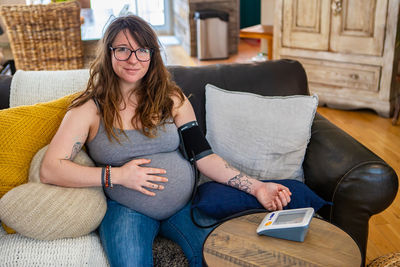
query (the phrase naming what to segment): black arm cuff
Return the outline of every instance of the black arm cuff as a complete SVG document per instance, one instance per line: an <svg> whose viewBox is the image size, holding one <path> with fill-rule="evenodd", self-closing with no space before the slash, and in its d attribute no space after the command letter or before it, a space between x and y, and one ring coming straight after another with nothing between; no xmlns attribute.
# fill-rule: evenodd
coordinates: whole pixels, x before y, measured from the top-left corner
<svg viewBox="0 0 400 267"><path fill-rule="evenodd" d="M180 149L184 157L190 161L196 160L196 161L204 157L213 153L213 152L209 144L204 135L200 129L196 121L191 121L179 127L178 131L180 139Z"/></svg>

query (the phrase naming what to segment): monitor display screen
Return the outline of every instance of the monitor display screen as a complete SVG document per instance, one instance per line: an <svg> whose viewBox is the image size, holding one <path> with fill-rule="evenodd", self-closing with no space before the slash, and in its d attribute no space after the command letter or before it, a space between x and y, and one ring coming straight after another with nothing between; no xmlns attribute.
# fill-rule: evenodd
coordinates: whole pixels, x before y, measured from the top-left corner
<svg viewBox="0 0 400 267"><path fill-rule="evenodd" d="M274 223L275 224L279 225L284 224L301 223L306 213L305 211L301 211L303 212L291 213L283 213L279 214L277 218Z"/></svg>

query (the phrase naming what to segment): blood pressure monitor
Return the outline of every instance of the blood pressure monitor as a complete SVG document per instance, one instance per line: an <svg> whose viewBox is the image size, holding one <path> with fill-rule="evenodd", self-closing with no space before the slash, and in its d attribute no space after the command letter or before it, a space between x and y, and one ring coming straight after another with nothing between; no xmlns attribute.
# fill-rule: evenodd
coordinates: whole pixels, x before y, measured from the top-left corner
<svg viewBox="0 0 400 267"><path fill-rule="evenodd" d="M295 241L303 242L309 227L309 225L314 214L314 208L303 208L297 209L283 210L271 212L266 215L260 224L257 229L257 234L263 235Z"/></svg>

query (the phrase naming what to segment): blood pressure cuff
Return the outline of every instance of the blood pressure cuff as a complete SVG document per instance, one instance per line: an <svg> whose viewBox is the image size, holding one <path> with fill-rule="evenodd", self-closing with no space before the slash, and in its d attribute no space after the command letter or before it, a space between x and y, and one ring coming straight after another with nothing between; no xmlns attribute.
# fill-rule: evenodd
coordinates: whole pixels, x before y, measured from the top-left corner
<svg viewBox="0 0 400 267"><path fill-rule="evenodd" d="M178 131L180 139L180 149L182 154L185 158L191 162L196 161L204 157L213 153L213 152L209 144L201 130L198 125L196 121L191 121L179 127Z"/></svg>

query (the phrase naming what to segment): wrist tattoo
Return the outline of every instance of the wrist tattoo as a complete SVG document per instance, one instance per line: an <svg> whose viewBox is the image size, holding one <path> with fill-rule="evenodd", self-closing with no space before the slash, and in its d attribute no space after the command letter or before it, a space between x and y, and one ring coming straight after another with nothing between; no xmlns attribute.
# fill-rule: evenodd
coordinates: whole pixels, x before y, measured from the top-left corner
<svg viewBox="0 0 400 267"><path fill-rule="evenodd" d="M241 190L247 193L251 193L251 187L252 183L249 179L249 178L245 176L246 175L241 172L240 173L229 180L225 183L228 185Z"/></svg>

